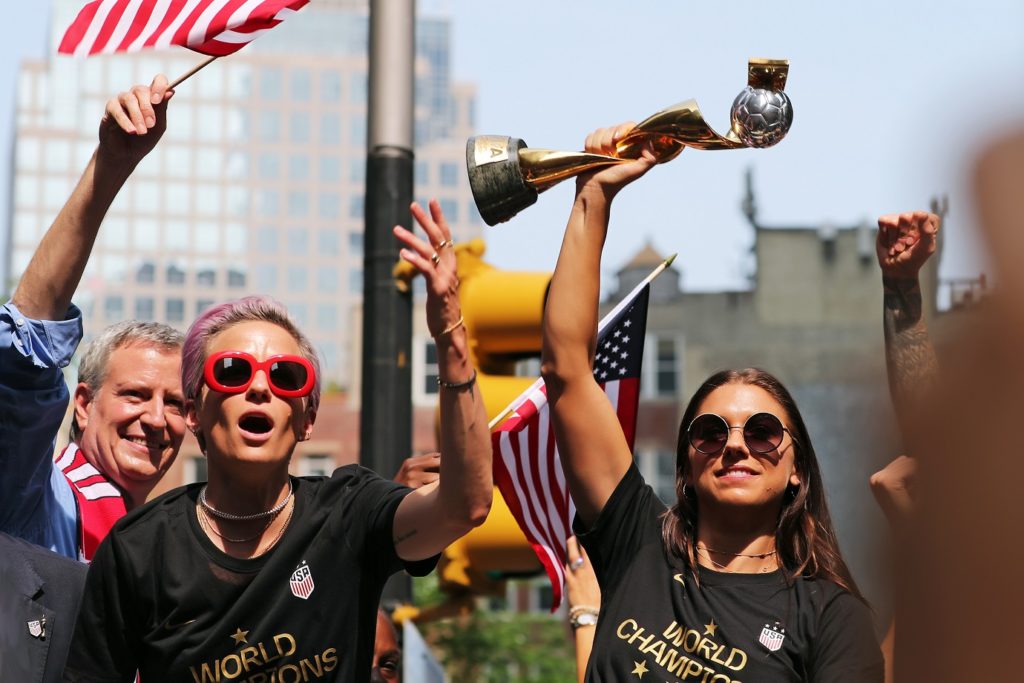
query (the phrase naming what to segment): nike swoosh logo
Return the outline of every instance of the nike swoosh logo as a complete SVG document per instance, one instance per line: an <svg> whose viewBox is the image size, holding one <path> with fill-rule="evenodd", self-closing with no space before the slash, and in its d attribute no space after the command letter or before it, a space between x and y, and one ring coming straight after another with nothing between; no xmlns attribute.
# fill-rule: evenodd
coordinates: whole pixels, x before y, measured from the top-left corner
<svg viewBox="0 0 1024 683"><path fill-rule="evenodd" d="M678 573L673 576L674 580L678 582L682 585L685 586L685 584L682 573Z"/></svg>
<svg viewBox="0 0 1024 683"><path fill-rule="evenodd" d="M176 624L172 624L168 623L164 625L164 629L168 631L176 630L197 621L197 618Z"/></svg>

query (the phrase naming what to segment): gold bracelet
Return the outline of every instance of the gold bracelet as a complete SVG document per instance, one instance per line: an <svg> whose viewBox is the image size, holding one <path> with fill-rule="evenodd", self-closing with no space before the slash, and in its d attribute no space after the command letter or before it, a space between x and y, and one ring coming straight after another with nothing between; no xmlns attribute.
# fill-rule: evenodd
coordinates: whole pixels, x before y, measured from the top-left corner
<svg viewBox="0 0 1024 683"><path fill-rule="evenodd" d="M470 377L466 381L454 383L445 381L443 381L439 374L437 380L439 387L451 390L462 390L470 388L475 384L477 377L476 369L474 368Z"/></svg>
<svg viewBox="0 0 1024 683"><path fill-rule="evenodd" d="M460 327L464 325L464 316L460 316L460 318L454 323L447 327L441 332L435 336L435 339L443 337L450 334L454 331Z"/></svg>

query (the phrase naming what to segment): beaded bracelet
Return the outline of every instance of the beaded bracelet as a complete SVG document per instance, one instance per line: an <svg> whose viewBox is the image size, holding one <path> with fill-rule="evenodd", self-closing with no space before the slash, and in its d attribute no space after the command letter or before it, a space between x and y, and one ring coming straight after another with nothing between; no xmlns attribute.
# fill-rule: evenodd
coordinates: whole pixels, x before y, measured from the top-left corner
<svg viewBox="0 0 1024 683"><path fill-rule="evenodd" d="M474 368L471 375L466 381L456 383L443 381L439 375L437 379L439 387L456 391L470 388L475 384L477 377L477 373Z"/></svg>

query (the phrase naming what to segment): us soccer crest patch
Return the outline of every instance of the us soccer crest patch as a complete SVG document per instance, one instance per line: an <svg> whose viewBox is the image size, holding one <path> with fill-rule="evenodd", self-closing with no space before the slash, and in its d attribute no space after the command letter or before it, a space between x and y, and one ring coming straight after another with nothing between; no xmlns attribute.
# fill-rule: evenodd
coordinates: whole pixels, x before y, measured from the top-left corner
<svg viewBox="0 0 1024 683"><path fill-rule="evenodd" d="M781 627L778 622L771 626L766 623L762 630L758 641L770 651L774 652L779 650L782 646L785 638L785 629Z"/></svg>
<svg viewBox="0 0 1024 683"><path fill-rule="evenodd" d="M290 587L292 594L304 600L308 598L313 591L315 586L311 571L304 560L292 574L289 581Z"/></svg>

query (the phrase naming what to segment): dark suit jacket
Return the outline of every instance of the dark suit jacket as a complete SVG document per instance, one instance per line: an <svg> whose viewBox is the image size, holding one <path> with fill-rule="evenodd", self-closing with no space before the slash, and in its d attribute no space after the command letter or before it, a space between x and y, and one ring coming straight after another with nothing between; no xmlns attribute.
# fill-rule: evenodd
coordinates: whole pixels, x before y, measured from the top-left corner
<svg viewBox="0 0 1024 683"><path fill-rule="evenodd" d="M0 532L0 682L48 683L60 681L71 641L88 566Z"/></svg>

